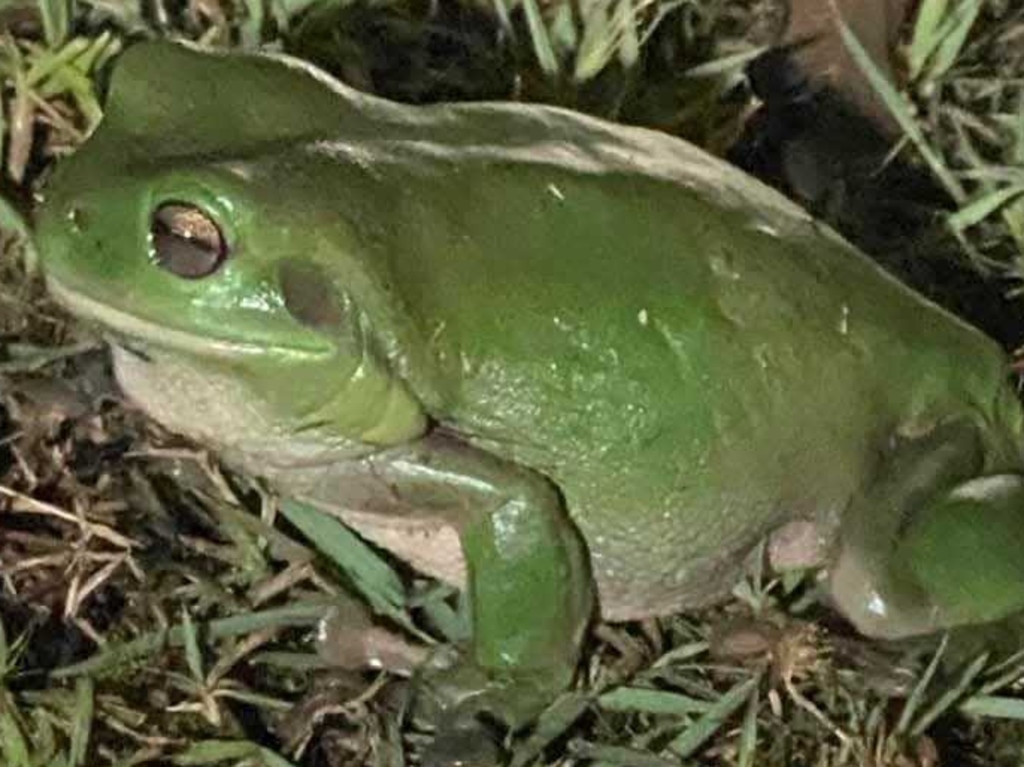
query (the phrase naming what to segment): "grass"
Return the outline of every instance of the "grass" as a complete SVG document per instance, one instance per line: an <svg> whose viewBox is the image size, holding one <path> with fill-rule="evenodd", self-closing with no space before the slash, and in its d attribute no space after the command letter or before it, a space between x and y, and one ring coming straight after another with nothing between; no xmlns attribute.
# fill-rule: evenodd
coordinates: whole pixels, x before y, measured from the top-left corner
<svg viewBox="0 0 1024 767"><path fill-rule="evenodd" d="M30 0L0 4L0 74L3 78L3 244L0 273L0 764L11 767L66 765L401 765L420 751L427 734L407 713L402 675L350 672L332 666L332 655L346 650L317 643L318 619L331 612L345 622L369 625L367 609L391 630L375 634L376 651L401 657L466 634L451 590L415 577L315 510L279 502L250 480L222 472L212 457L162 431L118 399L98 340L70 322L44 296L15 237L49 168L83 139L101 117L104 68L131 37L172 34L239 48L306 46L313 56L339 59L350 76L383 93L413 99L489 97L552 101L613 118L674 131L721 153L742 130L752 105L741 68L763 48L772 3L734 0L592 0L574 5L525 0L488 3L325 3L314 0L233 0L145 5L134 0ZM566 692L512 748L513 765L848 765L1019 764L1024 748L1024 654L1014 638L987 653L948 639L879 646L856 638L816 604L811 580L766 581L754 572L730 604L697 614L594 630L577 688ZM1013 291L1019 287L1024 235L1024 47L1024 11L977 0L925 0L905 37L901 87L880 80L848 34L847 43L906 135L900 151L931 173L953 203L940 214L967 262ZM403 41L400 53L378 47L381 36Z"/></svg>

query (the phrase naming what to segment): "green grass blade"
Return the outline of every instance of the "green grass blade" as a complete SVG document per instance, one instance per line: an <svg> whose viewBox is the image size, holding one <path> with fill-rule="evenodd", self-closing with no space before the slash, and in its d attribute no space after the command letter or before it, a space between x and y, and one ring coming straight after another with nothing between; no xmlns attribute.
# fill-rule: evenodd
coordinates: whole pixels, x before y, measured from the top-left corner
<svg viewBox="0 0 1024 767"><path fill-rule="evenodd" d="M712 702L673 692L635 687L622 687L599 696L598 701L601 708L611 711L636 712L658 715L685 715L705 713L713 706Z"/></svg>
<svg viewBox="0 0 1024 767"><path fill-rule="evenodd" d="M259 755L260 747L250 741L232 740L207 740L194 743L171 760L173 764L185 767L197 767L201 765L212 765L229 760L239 760L253 757Z"/></svg>
<svg viewBox="0 0 1024 767"><path fill-rule="evenodd" d="M684 759L691 757L702 747L751 696L762 679L758 675L736 685L710 706L706 712L679 736L669 743L668 750Z"/></svg>
<svg viewBox="0 0 1024 767"><path fill-rule="evenodd" d="M356 589L367 599L373 609L405 625L408 621L405 611L407 606L405 590L401 580L382 558L378 555L352 531L335 518L308 505L286 500L280 504L281 513L304 534L320 551L331 559L351 580Z"/></svg>
<svg viewBox="0 0 1024 767"><path fill-rule="evenodd" d="M182 619L181 625L186 661L193 678L201 687L204 682L204 675L200 645L196 628L187 609L182 609L181 613Z"/></svg>
<svg viewBox="0 0 1024 767"><path fill-rule="evenodd" d="M988 653L983 653L968 666L956 684L943 692L935 702L925 710L915 723L911 730L911 736L915 738L919 737L941 716L953 707L954 703L963 696L967 688L984 669L988 661Z"/></svg>
<svg viewBox="0 0 1024 767"><path fill-rule="evenodd" d="M295 767L295 765L290 761L264 747L260 747L259 753L264 767Z"/></svg>
<svg viewBox="0 0 1024 767"><path fill-rule="evenodd" d="M88 767L86 760L91 733L91 726L94 715L94 687L92 679L88 677L82 677L77 680L75 690L75 702L68 762L76 767Z"/></svg>
<svg viewBox="0 0 1024 767"><path fill-rule="evenodd" d="M901 128L913 143L933 173L956 203L963 204L966 199L966 194L962 186L940 157L928 143L918 122L913 116L907 103L876 66L870 56L839 15L836 20L843 41L854 60Z"/></svg>
<svg viewBox="0 0 1024 767"><path fill-rule="evenodd" d="M977 695L966 699L959 708L962 713L982 717L1006 719L1024 721L1024 700L1002 696Z"/></svg>
<svg viewBox="0 0 1024 767"><path fill-rule="evenodd" d="M948 14L939 32L940 41L929 65L925 81L932 82L942 77L960 57L963 47L983 5L984 0L961 0L952 13Z"/></svg>
<svg viewBox="0 0 1024 767"><path fill-rule="evenodd" d="M556 76L560 69L543 17L535 0L522 0L522 6L525 14L533 48L539 64L543 72L550 77Z"/></svg>
<svg viewBox="0 0 1024 767"><path fill-rule="evenodd" d="M540 716L528 739L517 746L512 756L510 767L525 767L533 762L550 743L563 735L568 728L588 709L592 697L585 694L571 692L562 695Z"/></svg>
<svg viewBox="0 0 1024 767"><path fill-rule="evenodd" d="M36 0L43 23L44 35L49 47L56 48L65 42L70 30L70 21L72 17L72 3L68 0Z"/></svg>
<svg viewBox="0 0 1024 767"><path fill-rule="evenodd" d="M33 767L31 761L30 747L24 736L18 719L17 712L10 694L6 689L0 688L0 753L3 757L2 764L6 767Z"/></svg>
<svg viewBox="0 0 1024 767"><path fill-rule="evenodd" d="M212 640L243 635L266 628L311 626L319 622L330 608L330 601L317 600L291 604L286 607L276 608L217 619L204 624L208 639ZM51 671L51 676L55 678L65 678L82 674L100 674L113 670L119 670L123 664L149 655L166 647L182 647L184 642L183 628L179 625L166 630L151 632L126 643L111 646L83 661Z"/></svg>
<svg viewBox="0 0 1024 767"><path fill-rule="evenodd" d="M680 762L644 751L627 747L605 745L583 741L573 741L570 745L570 751L575 755L595 765L607 765L611 767L680 767Z"/></svg>
<svg viewBox="0 0 1024 767"><path fill-rule="evenodd" d="M630 69L639 61L640 49L640 40L638 32L638 20L633 5L633 0L621 0L616 13L616 24L620 29L620 39L618 47L618 57L621 65L626 69Z"/></svg>
<svg viewBox="0 0 1024 767"><path fill-rule="evenodd" d="M897 735L905 734L909 729L915 714L923 700L927 688L938 669L941 659L944 654L949 642L949 635L947 632L943 637L924 673L921 677L908 697L893 732Z"/></svg>
<svg viewBox="0 0 1024 767"><path fill-rule="evenodd" d="M907 53L908 74L911 81L916 81L923 70L925 64L937 47L941 39L939 32L940 25L948 9L950 0L923 0L918 10L910 43Z"/></svg>
<svg viewBox="0 0 1024 767"><path fill-rule="evenodd" d="M996 189L983 195L961 207L957 212L950 215L947 220L948 225L956 232L962 232L967 229L978 224L992 215L1019 196L1024 195L1024 183Z"/></svg>
<svg viewBox="0 0 1024 767"><path fill-rule="evenodd" d="M758 725L757 720L760 703L759 687L755 687L753 693L749 698L740 733L737 757L737 767L754 767L758 732Z"/></svg>

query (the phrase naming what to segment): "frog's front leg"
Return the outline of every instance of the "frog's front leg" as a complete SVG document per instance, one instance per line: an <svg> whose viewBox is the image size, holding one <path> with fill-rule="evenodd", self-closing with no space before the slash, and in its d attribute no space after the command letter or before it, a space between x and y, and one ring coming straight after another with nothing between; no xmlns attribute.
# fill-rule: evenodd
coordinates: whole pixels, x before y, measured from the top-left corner
<svg viewBox="0 0 1024 767"><path fill-rule="evenodd" d="M981 476L984 454L977 428L967 421L943 423L923 438L903 442L886 460L880 476L870 491L850 506L842 528L840 550L830 574L829 587L835 603L863 634L894 639L960 625L998 620L1024 608L1024 478L1016 475Z"/></svg>
<svg viewBox="0 0 1024 767"><path fill-rule="evenodd" d="M379 514L414 514L441 517L458 531L465 562L472 634L470 650L451 669L425 669L420 676L424 690L440 705L441 719L452 723L484 712L514 728L529 722L571 682L584 632L596 604L584 542L568 517L557 489L538 473L503 460L448 436L434 434L410 445L389 449L347 466L335 484L338 505Z"/></svg>

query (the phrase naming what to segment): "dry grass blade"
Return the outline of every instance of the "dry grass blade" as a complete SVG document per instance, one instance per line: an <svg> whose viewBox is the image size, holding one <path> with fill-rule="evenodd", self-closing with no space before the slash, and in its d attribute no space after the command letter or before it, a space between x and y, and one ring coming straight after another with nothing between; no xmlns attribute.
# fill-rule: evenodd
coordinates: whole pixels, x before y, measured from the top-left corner
<svg viewBox="0 0 1024 767"><path fill-rule="evenodd" d="M140 547L140 543L118 532L107 525L86 520L82 515L69 512L53 505L39 500L8 487L0 485L0 496L5 496L15 501L11 508L13 512L49 515L78 526L86 536L94 536L123 549L130 549Z"/></svg>

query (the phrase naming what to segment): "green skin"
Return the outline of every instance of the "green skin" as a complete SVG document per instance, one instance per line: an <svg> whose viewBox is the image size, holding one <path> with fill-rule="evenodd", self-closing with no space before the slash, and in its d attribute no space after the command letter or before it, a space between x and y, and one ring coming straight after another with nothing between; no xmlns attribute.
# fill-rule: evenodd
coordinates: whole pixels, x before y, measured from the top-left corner
<svg viewBox="0 0 1024 767"><path fill-rule="evenodd" d="M428 686L456 717L486 709L515 726L524 724L570 682L584 631L596 609L608 620L640 618L706 604L726 596L764 540L775 564L825 565L835 606L868 635L898 637L1003 617L1024 607L1022 416L1001 350L990 340L894 281L826 227L755 180L675 138L546 107L505 104L402 106L358 93L296 62L155 43L132 47L115 69L105 122L74 156L60 164L46 191L36 239L50 288L72 311L110 331L119 379L128 394L165 425L218 447L226 460L339 517L421 569L469 588L472 642L456 667L425 675ZM200 279L182 279L154 262L150 225L155 208L167 200L197 205L219 223L232 252L216 272Z"/></svg>

